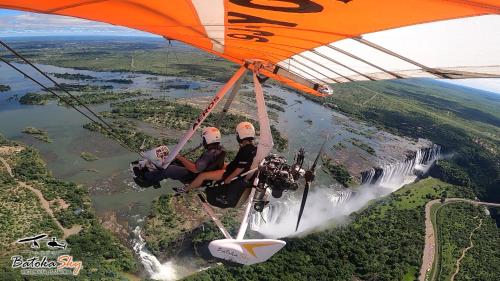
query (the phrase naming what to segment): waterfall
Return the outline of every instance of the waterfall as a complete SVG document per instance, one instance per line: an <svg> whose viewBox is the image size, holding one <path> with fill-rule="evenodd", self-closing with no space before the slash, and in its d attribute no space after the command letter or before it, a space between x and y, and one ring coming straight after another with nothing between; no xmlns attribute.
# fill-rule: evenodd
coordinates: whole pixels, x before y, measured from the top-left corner
<svg viewBox="0 0 500 281"><path fill-rule="evenodd" d="M133 231L134 235L134 244L133 248L140 261L143 265L150 278L154 280L163 280L168 281L173 280L177 280L178 278L173 262L171 261L161 264L158 259L146 249L144 240L141 236L141 229L138 225Z"/></svg>
<svg viewBox="0 0 500 281"><path fill-rule="evenodd" d="M433 163L437 160L440 155L441 149L439 145L434 144L433 146L426 148L420 149L414 153L411 157L409 157L403 162L387 164L380 167L374 168L371 169L362 173L362 185L373 185L391 189L394 191L406 184L413 182L420 175L425 174Z"/></svg>
<svg viewBox="0 0 500 281"><path fill-rule="evenodd" d="M402 162L387 164L362 173L362 183L354 193L351 189L314 186L309 194L302 220L297 233L294 231L301 200L299 192L289 192L279 199L273 199L268 206L262 213L254 213L250 220L250 228L269 238L276 238L292 236L335 223L342 223L351 213L359 210L371 200L388 194L397 190L403 186L416 180L418 176L426 173L430 167L440 156L440 146L435 145L417 151Z"/></svg>
<svg viewBox="0 0 500 281"><path fill-rule="evenodd" d="M262 213L253 213L250 219L250 229L270 238L278 238L288 236L295 234L295 226L300 206L300 198L298 198L296 193L288 192L281 198L272 200ZM336 206L343 206L345 202L348 202L351 197L356 194L349 189L343 188L324 187L322 188L313 188L309 194L305 212L298 231L302 231L322 225L327 220L332 219L337 215L351 213L347 209L341 210L339 207L334 213L333 210Z"/></svg>

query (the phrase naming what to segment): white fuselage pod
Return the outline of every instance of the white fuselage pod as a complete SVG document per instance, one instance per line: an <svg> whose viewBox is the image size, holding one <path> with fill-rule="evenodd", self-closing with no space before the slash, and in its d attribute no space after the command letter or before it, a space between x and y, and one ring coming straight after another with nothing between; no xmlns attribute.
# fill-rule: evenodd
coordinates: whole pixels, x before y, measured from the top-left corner
<svg viewBox="0 0 500 281"><path fill-rule="evenodd" d="M280 240L268 239L245 239L241 240L233 239L221 239L212 241L209 245L209 250L214 257L220 258L229 261L245 265L250 265L263 262L267 260L285 246L286 242Z"/></svg>
<svg viewBox="0 0 500 281"><path fill-rule="evenodd" d="M167 146L163 145L162 145L155 148L142 152L141 153L141 154L144 158L150 162L151 163L143 163L144 165L151 164L155 165L157 167L162 167L164 166L166 162L166 158L167 158L169 154L169 150Z"/></svg>

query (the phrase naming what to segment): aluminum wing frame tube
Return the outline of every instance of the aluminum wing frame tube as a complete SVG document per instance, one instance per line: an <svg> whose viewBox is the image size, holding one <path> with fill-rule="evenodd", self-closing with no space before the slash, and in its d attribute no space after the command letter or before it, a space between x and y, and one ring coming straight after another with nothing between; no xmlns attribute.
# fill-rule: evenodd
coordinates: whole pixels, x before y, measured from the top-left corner
<svg viewBox="0 0 500 281"><path fill-rule="evenodd" d="M255 194L256 188L252 187L250 194L247 200L247 204L246 204L244 216L238 232L237 235L236 240L243 240L248 226L250 213L252 206L253 201ZM254 183L255 187L258 183L258 177L256 177Z"/></svg>
<svg viewBox="0 0 500 281"><path fill-rule="evenodd" d="M258 117L260 128L260 133L259 142L256 155L252 163L251 169L257 168L262 161L272 150L274 145L270 127L270 123L268 115L262 88L257 76L258 72L254 71L253 76L254 87L257 106ZM245 213L237 235L237 240L243 239L247 229L249 217L253 200L255 193L255 187L258 183L258 177L256 177L254 181L252 190L248 198Z"/></svg>
<svg viewBox="0 0 500 281"><path fill-rule="evenodd" d="M179 141L175 148L170 152L166 160L166 164L161 168L166 169L175 158L195 132L201 125L206 118L216 106L223 98L227 92L231 89L241 76L243 76L246 70L245 66L241 66L240 68L222 88L217 93L209 104L206 109L203 110L199 116L188 130L184 135Z"/></svg>
<svg viewBox="0 0 500 281"><path fill-rule="evenodd" d="M202 206L205 211L210 217L219 229L223 234L226 239L233 239L230 234L226 229L220 220L218 219L213 210L210 206L206 201L203 196L199 195L199 197L201 201Z"/></svg>
<svg viewBox="0 0 500 281"><path fill-rule="evenodd" d="M251 169L257 168L261 162L272 150L274 145L272 136L271 132L270 123L268 115L262 88L260 83L257 78L257 74L254 70L253 77L254 87L256 98L258 120L260 127L260 131L259 142L256 155L252 163Z"/></svg>
<svg viewBox="0 0 500 281"><path fill-rule="evenodd" d="M237 81L233 87L221 112L215 125L218 129L221 125L236 95L241 87L242 84L246 76L242 75Z"/></svg>

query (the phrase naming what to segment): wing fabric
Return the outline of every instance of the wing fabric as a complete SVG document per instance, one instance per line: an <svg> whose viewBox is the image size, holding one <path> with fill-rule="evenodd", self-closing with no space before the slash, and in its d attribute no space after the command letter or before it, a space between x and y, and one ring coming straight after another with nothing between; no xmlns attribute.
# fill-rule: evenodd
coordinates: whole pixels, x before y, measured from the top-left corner
<svg viewBox="0 0 500 281"><path fill-rule="evenodd" d="M417 24L481 16L500 14L500 4L498 0L380 0L376 1L360 0L48 0L40 1L18 0L0 0L0 8L12 9L82 18L140 30L183 42L240 64L256 59L268 62L268 67L261 73L307 93L318 94L321 85L359 80L371 80L425 76L444 78L485 77L498 76L498 64L464 65L452 60L435 62L436 55L424 56L423 63L411 57L412 53L402 48L404 54L398 53L384 45L385 41L378 35L395 28L407 29ZM381 56L398 61L399 65L387 65L377 62ZM471 41L464 36L463 41ZM433 47L427 53L433 53Z"/></svg>

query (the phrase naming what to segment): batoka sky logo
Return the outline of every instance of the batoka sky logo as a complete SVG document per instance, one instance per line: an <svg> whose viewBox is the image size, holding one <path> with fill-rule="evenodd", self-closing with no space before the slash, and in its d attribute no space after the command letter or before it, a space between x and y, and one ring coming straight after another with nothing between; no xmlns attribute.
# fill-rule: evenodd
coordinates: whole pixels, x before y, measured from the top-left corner
<svg viewBox="0 0 500 281"><path fill-rule="evenodd" d="M18 244L23 244L30 245L30 249L25 251L20 255L11 256L12 264L12 268L20 270L22 275L78 275L82 267L82 261L73 261L73 256L69 255L69 249L66 242L60 241L55 237L51 237L49 238L47 234L40 234L20 239L15 242Z"/></svg>

